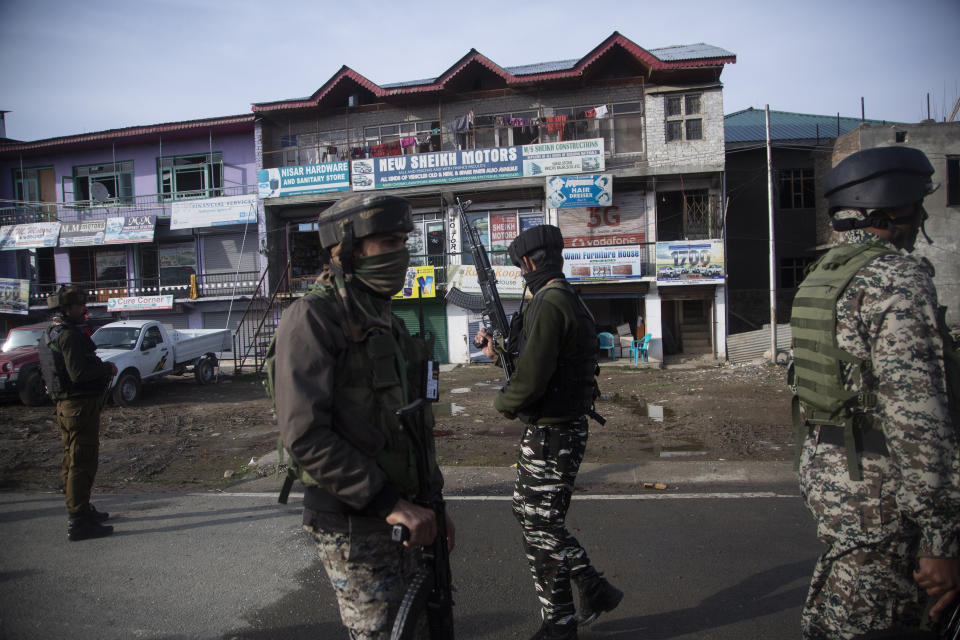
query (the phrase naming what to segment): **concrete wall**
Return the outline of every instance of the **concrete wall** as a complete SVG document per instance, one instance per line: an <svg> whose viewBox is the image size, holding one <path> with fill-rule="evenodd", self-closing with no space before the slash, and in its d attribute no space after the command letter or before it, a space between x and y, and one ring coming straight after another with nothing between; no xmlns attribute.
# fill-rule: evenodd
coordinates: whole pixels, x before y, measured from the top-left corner
<svg viewBox="0 0 960 640"><path fill-rule="evenodd" d="M664 92L665 88L651 89L646 97L646 121L647 157L650 168L655 169L659 168L674 170L680 166L692 171L698 166L704 170L722 170L724 163L724 128L722 90L717 88L700 90L693 88ZM701 92L702 96L701 106L702 110L703 138L697 141L666 141L666 125L665 106L667 96L688 94Z"/></svg>

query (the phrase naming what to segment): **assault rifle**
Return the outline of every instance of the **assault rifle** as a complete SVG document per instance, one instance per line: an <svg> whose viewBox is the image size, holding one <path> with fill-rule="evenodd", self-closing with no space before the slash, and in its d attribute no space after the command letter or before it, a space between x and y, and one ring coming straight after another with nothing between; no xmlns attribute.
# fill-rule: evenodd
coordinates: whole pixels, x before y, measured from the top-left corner
<svg viewBox="0 0 960 640"><path fill-rule="evenodd" d="M482 314L484 324L491 336L508 383L514 367L513 359L507 352L506 341L510 334L510 326L498 293L496 275L476 228L469 224L465 210L471 205L471 201L462 202L456 198L461 224L470 243L470 247L477 273L477 278L481 291L481 297L467 294L454 287L449 288L446 298L453 304Z"/></svg>
<svg viewBox="0 0 960 640"><path fill-rule="evenodd" d="M404 430L410 435L417 452L417 464L420 494L414 499L414 503L433 510L436 519L437 533L432 545L422 548L423 564L416 572L401 602L391 633L390 640L411 640L416 636L419 618L426 615L431 640L454 640L452 582L447 543L445 505L442 494L430 494L429 458L426 444L422 439L421 424L415 419L423 411L425 402L422 397L396 411ZM391 534L395 543L409 539L410 533L406 526L398 524L393 527Z"/></svg>
<svg viewBox="0 0 960 640"><path fill-rule="evenodd" d="M938 638L942 640L960 640L960 602L955 602L952 608L944 612L941 616L941 620L939 624Z"/></svg>

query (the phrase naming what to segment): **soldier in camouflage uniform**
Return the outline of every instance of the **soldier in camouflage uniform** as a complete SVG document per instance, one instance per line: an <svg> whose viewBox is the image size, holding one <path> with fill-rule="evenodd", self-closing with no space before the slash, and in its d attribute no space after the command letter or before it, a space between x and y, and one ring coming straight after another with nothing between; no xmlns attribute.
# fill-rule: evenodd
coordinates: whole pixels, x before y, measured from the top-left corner
<svg viewBox="0 0 960 640"><path fill-rule="evenodd" d="M558 228L544 224L524 231L508 246L511 259L519 268L534 295L522 317L521 335L511 337L519 352L513 377L495 399L494 407L510 420L517 416L527 424L521 443L512 510L522 527L526 553L542 610L542 626L531 640L576 640L578 624L590 624L600 613L614 609L624 595L592 567L584 549L565 527L564 521L587 440L588 431L587 416L592 415L595 396L598 346L593 316L563 276L563 238ZM497 361L496 347L482 328L474 340L487 356ZM576 581L580 595L580 616L576 617L570 581Z"/></svg>
<svg viewBox="0 0 960 640"><path fill-rule="evenodd" d="M796 399L795 418L799 428L799 475L801 492L818 525L818 536L828 547L817 563L802 615L802 633L806 639L851 638L866 632L920 627L925 592L936 603L931 612L935 616L960 596L960 463L956 431L949 411L943 335L938 329L938 306L931 265L900 252L911 251L926 214L921 202L929 192L933 168L922 152L904 147L867 149L847 158L825 176L824 185L835 229L843 232L841 243L820 259L798 290L793 313Z"/></svg>
<svg viewBox="0 0 960 640"><path fill-rule="evenodd" d="M113 532L112 526L102 524L109 517L107 513L99 511L90 503L90 496L98 465L100 413L102 396L117 370L114 364L101 362L92 339L80 328L86 317L86 294L79 288L64 288L48 298L48 306L58 310L50 326L45 331L37 347L41 370L49 394L56 404L56 418L61 432L63 451L60 479L64 489L68 518L67 540L75 541L106 536Z"/></svg>
<svg viewBox="0 0 960 640"><path fill-rule="evenodd" d="M341 617L353 640L388 640L398 607L418 562L419 546L431 544L437 533L434 512L411 502L421 492L413 449L417 444L408 429L402 429L395 411L424 394L426 360L430 358L424 341L410 336L399 319L390 311L390 297L402 288L410 257L404 241L413 227L409 201L394 196L362 195L345 198L319 215L320 244L329 254L314 291L293 303L282 315L275 342L274 394L281 439L308 483L304 498L303 524L316 541L318 554L338 598ZM418 422L420 443L427 443L430 485L424 493L440 493L443 478L435 461L430 404L425 406ZM390 531L393 524L404 524L410 531L409 543L392 542ZM453 547L454 527L447 519L448 547Z"/></svg>

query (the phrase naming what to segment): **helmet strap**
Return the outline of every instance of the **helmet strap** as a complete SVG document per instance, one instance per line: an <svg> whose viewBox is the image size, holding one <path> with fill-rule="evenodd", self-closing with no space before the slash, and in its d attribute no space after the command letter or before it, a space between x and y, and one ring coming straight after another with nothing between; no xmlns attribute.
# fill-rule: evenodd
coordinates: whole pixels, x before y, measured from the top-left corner
<svg viewBox="0 0 960 640"><path fill-rule="evenodd" d="M340 243L340 248L339 257L343 273L347 274L351 274L353 270L354 235L352 221L348 219L343 225L343 237Z"/></svg>

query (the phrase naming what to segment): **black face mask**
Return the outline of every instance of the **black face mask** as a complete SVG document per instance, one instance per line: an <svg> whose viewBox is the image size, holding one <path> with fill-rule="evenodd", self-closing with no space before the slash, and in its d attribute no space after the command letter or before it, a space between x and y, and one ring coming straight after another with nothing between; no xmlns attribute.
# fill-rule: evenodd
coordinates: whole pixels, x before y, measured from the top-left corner
<svg viewBox="0 0 960 640"><path fill-rule="evenodd" d="M563 278L562 270L544 266L531 271L525 271L522 275L528 287L535 294L546 284L550 281L557 278Z"/></svg>

